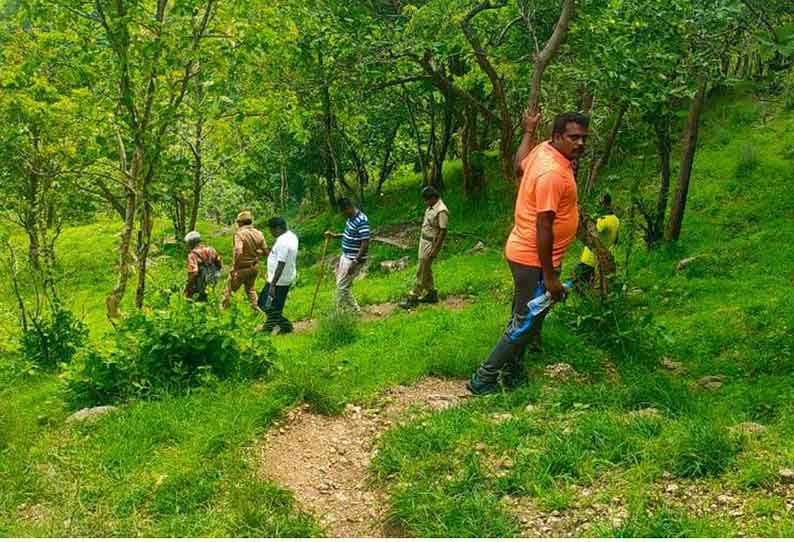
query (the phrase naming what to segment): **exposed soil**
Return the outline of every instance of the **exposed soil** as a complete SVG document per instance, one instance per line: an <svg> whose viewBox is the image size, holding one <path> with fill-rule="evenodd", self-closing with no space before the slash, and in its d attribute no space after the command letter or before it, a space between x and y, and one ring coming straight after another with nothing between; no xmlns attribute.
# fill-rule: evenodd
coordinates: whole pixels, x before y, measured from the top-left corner
<svg viewBox="0 0 794 542"><path fill-rule="evenodd" d="M407 422L423 411L442 410L456 405L466 397L465 381L426 378L411 386L399 386L389 391L372 406L349 405L341 416L327 416L313 413L306 404L288 413L282 421L272 427L263 439L260 452L260 475L292 490L301 506L317 518L329 537L385 537L402 535L388 527L386 520L386 492L368 482L368 471L377 438L395 424Z"/></svg>
<svg viewBox="0 0 794 542"><path fill-rule="evenodd" d="M402 310L397 302L388 302L380 304L370 305L362 307L361 320L367 322L378 320L387 317L396 312ZM441 299L437 305L421 305L417 308L408 310L407 312L414 312L428 306L439 306L456 310L465 308L473 303L473 298L467 296L457 295L453 295ZM302 320L293 322L294 332L300 333L313 329L317 323L317 319L311 320Z"/></svg>

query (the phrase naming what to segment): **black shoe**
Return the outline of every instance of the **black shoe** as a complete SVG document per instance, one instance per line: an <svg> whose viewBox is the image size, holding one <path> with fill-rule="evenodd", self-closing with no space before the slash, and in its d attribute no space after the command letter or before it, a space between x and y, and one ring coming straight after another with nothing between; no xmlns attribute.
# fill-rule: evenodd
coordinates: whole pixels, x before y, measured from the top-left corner
<svg viewBox="0 0 794 542"><path fill-rule="evenodd" d="M399 303L399 307L406 310L414 308L418 305L418 301L416 299L412 298L408 298Z"/></svg>
<svg viewBox="0 0 794 542"><path fill-rule="evenodd" d="M482 383L476 373L474 373L469 381L466 385L467 390L475 396L484 396L500 392L499 386L495 383L490 384Z"/></svg>
<svg viewBox="0 0 794 542"><path fill-rule="evenodd" d="M418 300L421 303L433 304L438 303L439 299L438 294L436 290L432 290L423 297Z"/></svg>

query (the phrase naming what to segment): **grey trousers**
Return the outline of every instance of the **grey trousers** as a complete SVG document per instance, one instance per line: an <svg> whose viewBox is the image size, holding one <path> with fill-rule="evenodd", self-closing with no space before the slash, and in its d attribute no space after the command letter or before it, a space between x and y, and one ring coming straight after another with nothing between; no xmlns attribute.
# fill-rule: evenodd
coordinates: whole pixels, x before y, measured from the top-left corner
<svg viewBox="0 0 794 542"><path fill-rule="evenodd" d="M507 375L518 375L524 372L523 359L527 347L532 345L533 349L539 349L540 335L544 319L548 313L548 309L532 319L531 324L527 325L528 310L527 306L530 300L546 292L541 268L528 266L508 261L514 280L514 289L512 315L503 335L488 357L477 370L477 376L482 384L491 384L496 382L501 372ZM559 276L559 269L554 272Z"/></svg>

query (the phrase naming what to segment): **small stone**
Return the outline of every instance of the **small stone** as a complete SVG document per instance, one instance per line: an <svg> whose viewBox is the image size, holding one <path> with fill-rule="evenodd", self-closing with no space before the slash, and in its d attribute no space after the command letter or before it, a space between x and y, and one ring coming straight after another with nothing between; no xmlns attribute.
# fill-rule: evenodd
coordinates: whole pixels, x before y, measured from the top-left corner
<svg viewBox="0 0 794 542"><path fill-rule="evenodd" d="M525 411L529 413L533 412L538 409L537 408L536 406L530 403L525 407Z"/></svg>
<svg viewBox="0 0 794 542"><path fill-rule="evenodd" d="M722 375L712 375L703 377L697 381L697 385L703 389L712 390L716 390L722 387L725 377Z"/></svg>
<svg viewBox="0 0 794 542"><path fill-rule="evenodd" d="M682 363L674 361L669 357L664 357L659 362L661 366L670 371L676 374L681 374L686 372L686 368Z"/></svg>
<svg viewBox="0 0 794 542"><path fill-rule="evenodd" d="M744 512L741 510L731 510L728 514L732 517L740 517L744 515Z"/></svg>
<svg viewBox="0 0 794 542"><path fill-rule="evenodd" d="M632 412L633 415L643 417L654 418L658 418L663 417L658 409L651 407L646 408L640 409Z"/></svg>
<svg viewBox="0 0 794 542"><path fill-rule="evenodd" d="M729 430L735 433L754 434L758 434L766 432L766 428L764 425L754 422L743 422L733 426Z"/></svg>
<svg viewBox="0 0 794 542"><path fill-rule="evenodd" d="M484 442L479 442L474 445L474 450L481 453L486 451L487 450L487 446Z"/></svg>
<svg viewBox="0 0 794 542"><path fill-rule="evenodd" d="M544 373L547 377L565 380L574 378L578 376L578 374L569 363L558 363L545 366Z"/></svg>
<svg viewBox="0 0 794 542"><path fill-rule="evenodd" d="M679 487L676 483L672 483L667 485L665 489L666 493L673 494L677 493L679 491Z"/></svg>
<svg viewBox="0 0 794 542"><path fill-rule="evenodd" d="M477 241L477 243L466 252L468 255L472 255L483 251L486 250L487 246L481 241Z"/></svg>
<svg viewBox="0 0 794 542"><path fill-rule="evenodd" d="M794 470L789 468L781 468L778 472L779 477L781 482L788 484L794 483Z"/></svg>
<svg viewBox="0 0 794 542"><path fill-rule="evenodd" d="M716 499L718 503L722 504L726 504L731 503L733 499L730 496L726 495L719 495Z"/></svg>
<svg viewBox="0 0 794 542"><path fill-rule="evenodd" d="M69 416L66 420L66 424L70 424L95 419L118 409L114 406L107 405L105 406L101 406L90 408L85 408L78 411Z"/></svg>

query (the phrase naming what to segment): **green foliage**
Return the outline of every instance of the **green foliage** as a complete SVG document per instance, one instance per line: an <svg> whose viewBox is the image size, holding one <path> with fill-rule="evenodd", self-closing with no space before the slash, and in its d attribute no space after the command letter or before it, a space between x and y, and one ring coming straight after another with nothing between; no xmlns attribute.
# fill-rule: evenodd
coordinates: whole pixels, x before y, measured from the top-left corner
<svg viewBox="0 0 794 542"><path fill-rule="evenodd" d="M619 538L681 538L697 536L698 526L688 514L682 510L665 507L658 510L652 511L645 508L633 511L625 522L620 526L609 531L605 536Z"/></svg>
<svg viewBox="0 0 794 542"><path fill-rule="evenodd" d="M588 288L581 289L569 302L555 310L571 329L592 343L611 352L619 360L649 363L655 361L665 340L663 330L654 320L652 313L644 310L635 304L619 285L613 284L609 293L605 297Z"/></svg>
<svg viewBox="0 0 794 542"><path fill-rule="evenodd" d="M244 380L264 374L271 366L273 353L268 337L260 333L242 333L239 329L240 322L234 312L231 316L220 313L214 304L193 303L175 295L166 309L137 311L121 323L116 331L105 338L106 347L91 346L81 351L76 363L66 373L66 388L71 403L80 405L110 403L136 397L156 397L168 393L178 392L219 379Z"/></svg>
<svg viewBox="0 0 794 542"><path fill-rule="evenodd" d="M353 343L359 335L358 320L358 315L350 311L334 308L320 320L319 329L316 335L317 344L320 349L327 350L332 350Z"/></svg>
<svg viewBox="0 0 794 542"><path fill-rule="evenodd" d="M758 167L760 161L756 149L751 145L745 145L741 150L739 155L735 174L738 179L748 179Z"/></svg>
<svg viewBox="0 0 794 542"><path fill-rule="evenodd" d="M50 312L44 318L35 318L21 337L21 352L36 368L44 370L54 370L61 364L68 364L74 355L85 342L88 336L88 329L71 311L59 304L54 304Z"/></svg>
<svg viewBox="0 0 794 542"><path fill-rule="evenodd" d="M705 423L702 419L688 423L677 433L668 451L669 457L668 461L671 472L677 476L692 478L699 478L713 476L718 476L734 465L740 446L725 428L713 423Z"/></svg>

